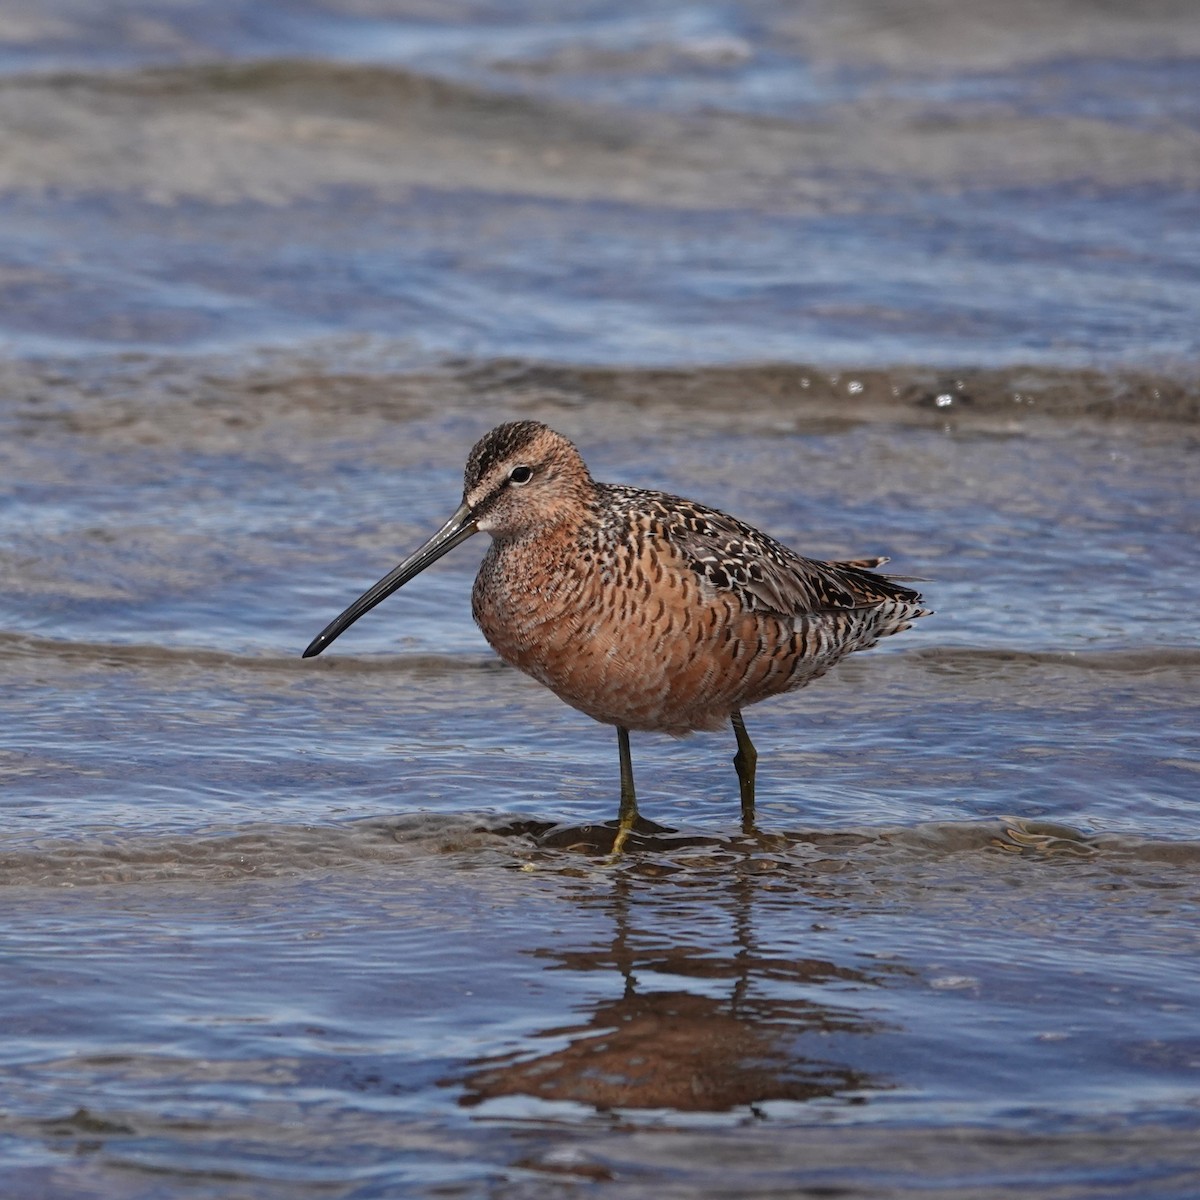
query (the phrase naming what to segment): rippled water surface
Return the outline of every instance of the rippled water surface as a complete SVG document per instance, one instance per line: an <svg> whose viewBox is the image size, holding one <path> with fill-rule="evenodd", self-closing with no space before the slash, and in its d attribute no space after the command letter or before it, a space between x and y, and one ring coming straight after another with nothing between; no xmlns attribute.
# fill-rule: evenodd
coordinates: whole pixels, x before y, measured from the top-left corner
<svg viewBox="0 0 1200 1200"><path fill-rule="evenodd" d="M13 0L0 15L0 960L0 1195L57 1198L885 1196L1189 1199L1200 1191L1200 651L1197 647L1200 20L1183 0L1123 11L1087 3L620 4L463 3ZM314 661L298 653L329 619L443 522L458 502L466 450L494 422L529 415L576 439L598 478L664 488L727 509L816 557L889 555L938 612L804 691L747 713L760 756L758 829L740 829L731 735L632 739L645 828L614 863L617 739L492 657L469 617L480 537L411 583Z"/></svg>

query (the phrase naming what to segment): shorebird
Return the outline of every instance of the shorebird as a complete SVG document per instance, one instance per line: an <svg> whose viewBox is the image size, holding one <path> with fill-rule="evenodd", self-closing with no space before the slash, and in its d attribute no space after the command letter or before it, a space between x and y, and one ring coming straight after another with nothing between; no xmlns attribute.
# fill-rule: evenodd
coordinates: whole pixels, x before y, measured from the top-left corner
<svg viewBox="0 0 1200 1200"><path fill-rule="evenodd" d="M619 853L638 819L629 740L630 730L665 732L676 736L733 725L743 828L753 829L757 755L741 713L750 704L805 686L853 651L865 649L929 613L917 591L874 571L886 558L826 562L801 556L774 539L725 513L664 492L595 482L573 442L539 422L524 420L499 425L475 444L466 462L462 503L439 531L334 619L306 648L302 657L317 656L366 612L479 530L493 538L473 584L472 613L486 639L504 661L533 677L574 708L617 729L620 766L620 806L613 851Z"/></svg>

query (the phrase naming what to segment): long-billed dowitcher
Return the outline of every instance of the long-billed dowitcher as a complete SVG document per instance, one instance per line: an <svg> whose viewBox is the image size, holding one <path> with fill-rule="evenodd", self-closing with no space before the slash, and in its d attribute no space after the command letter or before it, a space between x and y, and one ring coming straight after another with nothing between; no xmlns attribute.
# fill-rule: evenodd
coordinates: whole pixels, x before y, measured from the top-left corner
<svg viewBox="0 0 1200 1200"><path fill-rule="evenodd" d="M477 443L467 459L462 503L438 532L332 621L304 650L304 658L318 654L367 611L480 529L493 537L474 584L472 603L475 620L500 658L549 687L559 698L598 721L617 727L620 760L621 804L614 849L619 851L638 817L629 744L629 730L659 731L679 736L732 723L744 828L753 828L756 753L742 718L743 707L807 685L852 651L867 648L927 613L917 592L873 571L885 558L827 562L802 557L770 537L722 512L663 492L595 482L572 442L540 423L526 420L499 425Z"/></svg>

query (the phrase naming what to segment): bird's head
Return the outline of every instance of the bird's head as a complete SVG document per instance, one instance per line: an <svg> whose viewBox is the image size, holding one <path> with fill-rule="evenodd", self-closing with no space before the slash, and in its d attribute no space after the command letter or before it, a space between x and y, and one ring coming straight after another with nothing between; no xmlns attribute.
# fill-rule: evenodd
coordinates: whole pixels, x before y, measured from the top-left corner
<svg viewBox="0 0 1200 1200"><path fill-rule="evenodd" d="M496 427L477 443L469 455L465 471L463 501L478 528L500 538L514 538L528 532L554 527L577 516L590 503L596 487L577 449L569 440L538 421L509 422Z"/></svg>

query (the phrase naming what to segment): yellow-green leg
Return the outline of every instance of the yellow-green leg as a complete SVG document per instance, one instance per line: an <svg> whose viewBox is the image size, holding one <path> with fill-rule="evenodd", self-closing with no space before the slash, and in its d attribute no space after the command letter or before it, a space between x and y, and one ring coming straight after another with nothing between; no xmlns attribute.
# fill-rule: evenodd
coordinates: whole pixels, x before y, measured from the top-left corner
<svg viewBox="0 0 1200 1200"><path fill-rule="evenodd" d="M730 717L737 742L738 749L733 761L738 776L740 793L743 831L748 833L753 830L755 810L755 777L757 758L757 752L748 734L740 710L734 709Z"/></svg>
<svg viewBox="0 0 1200 1200"><path fill-rule="evenodd" d="M620 762L620 780L621 784L618 826L612 852L614 856L620 854L629 835L638 819L638 812L635 792L628 730L622 727L617 728Z"/></svg>

